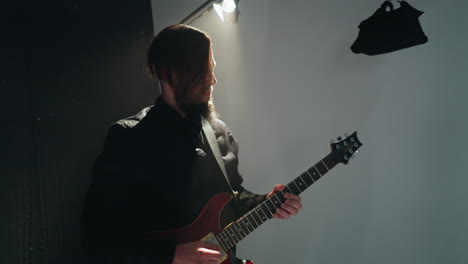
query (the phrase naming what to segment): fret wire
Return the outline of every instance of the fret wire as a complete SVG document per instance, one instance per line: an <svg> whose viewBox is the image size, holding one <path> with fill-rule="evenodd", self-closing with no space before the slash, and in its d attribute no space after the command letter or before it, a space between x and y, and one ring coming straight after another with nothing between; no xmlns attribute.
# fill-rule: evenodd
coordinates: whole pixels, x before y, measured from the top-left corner
<svg viewBox="0 0 468 264"><path fill-rule="evenodd" d="M229 227L225 229L226 231L226 236L229 241L232 245L232 246L236 245L236 241L233 235L232 235L230 230Z"/></svg>
<svg viewBox="0 0 468 264"><path fill-rule="evenodd" d="M316 175L317 175L317 178L313 178L315 182L316 181L319 179L320 179L321 176L319 171L317 170L315 166L313 166L312 168L311 166L312 172L312 177Z"/></svg>
<svg viewBox="0 0 468 264"><path fill-rule="evenodd" d="M280 201L283 203L286 199L284 196L286 192L284 189L283 191L282 191L278 194L280 197Z"/></svg>
<svg viewBox="0 0 468 264"><path fill-rule="evenodd" d="M313 182L312 183L316 182L315 181L311 174L310 174L308 170L306 170L307 173L312 180Z"/></svg>
<svg viewBox="0 0 468 264"><path fill-rule="evenodd" d="M290 182L287 186L289 186L289 189L292 190L291 193L296 195L300 193L298 189L297 190L297 191L294 190L295 186L294 185L293 186L294 182Z"/></svg>
<svg viewBox="0 0 468 264"><path fill-rule="evenodd" d="M258 205L256 210L255 208L255 215L256 213L259 218L256 218L261 221L261 223L265 222L265 220L264 222L262 218L259 213L259 212L263 212L260 210L262 210Z"/></svg>
<svg viewBox="0 0 468 264"><path fill-rule="evenodd" d="M223 229L222 235L225 242L228 246L228 250L233 247L234 247L235 244L232 242L227 233L226 228L224 231Z"/></svg>
<svg viewBox="0 0 468 264"><path fill-rule="evenodd" d="M268 218L268 216L267 212L270 213L272 213L268 210L267 210L264 208L262 207L265 207L265 203L263 201L259 206L259 207L261 210L263 214L263 216Z"/></svg>
<svg viewBox="0 0 468 264"><path fill-rule="evenodd" d="M290 182L287 186L289 189L290 190L292 191L289 193L293 193L294 195L295 191L294 187L293 182Z"/></svg>
<svg viewBox="0 0 468 264"><path fill-rule="evenodd" d="M270 199L269 199L265 201L266 205L269 209L271 211L272 209L274 213L272 215L275 213L276 213L276 208L272 200Z"/></svg>
<svg viewBox="0 0 468 264"><path fill-rule="evenodd" d="M259 208L263 214L263 217L266 218L265 221L263 221L264 219L261 220L264 222L268 219L267 215L268 216L265 212L262 207L263 205L263 203L259 205Z"/></svg>
<svg viewBox="0 0 468 264"><path fill-rule="evenodd" d="M260 220L260 224L261 224L265 221L262 221L261 216L260 217L261 210L260 208L256 208L255 210L255 214L256 214L258 218L256 218L259 222Z"/></svg>
<svg viewBox="0 0 468 264"><path fill-rule="evenodd" d="M320 163L317 163L315 167L317 168L322 176L328 172L328 169L327 171L326 166L324 166L322 162L318 162Z"/></svg>
<svg viewBox="0 0 468 264"><path fill-rule="evenodd" d="M275 195L276 193L269 198L269 199L271 207L273 210L276 210L277 206L275 205L277 205L277 201L275 199Z"/></svg>
<svg viewBox="0 0 468 264"><path fill-rule="evenodd" d="M227 245L227 243L224 237L224 230L222 231L217 235L220 239L225 246L226 244L226 247L224 248L228 249L229 245Z"/></svg>
<svg viewBox="0 0 468 264"><path fill-rule="evenodd" d="M246 219L247 218L249 222L251 227L252 227L252 231L259 226L255 221L254 217L250 214L252 213L250 213L246 215ZM253 220L254 222L251 221ZM255 224L256 226L253 225Z"/></svg>
<svg viewBox="0 0 468 264"><path fill-rule="evenodd" d="M325 168L329 171L330 170L327 166L325 162L322 160L321 162L324 164Z"/></svg>
<svg viewBox="0 0 468 264"><path fill-rule="evenodd" d="M298 190L298 193L297 194L301 193L301 191L299 187L296 183L295 181L292 181Z"/></svg>
<svg viewBox="0 0 468 264"><path fill-rule="evenodd" d="M314 166L315 171L319 174L320 178L322 176L321 172L317 169L317 165Z"/></svg>
<svg viewBox="0 0 468 264"><path fill-rule="evenodd" d="M260 204L260 208L263 212L267 219L271 217L271 216L264 212L266 212L267 212L271 214L271 215L274 214L270 212L272 211L270 211L265 202L264 202ZM264 207L267 207L267 208L269 210L265 211Z"/></svg>
<svg viewBox="0 0 468 264"><path fill-rule="evenodd" d="M245 229L241 224L241 223L240 219L236 221L237 226L239 227L243 234L244 235L240 234L244 237L241 238L243 239L250 233L246 233L245 230Z"/></svg>
<svg viewBox="0 0 468 264"><path fill-rule="evenodd" d="M244 222L242 218L241 220L238 221L239 225L242 228L245 235L246 237L251 232L248 227Z"/></svg>
<svg viewBox="0 0 468 264"><path fill-rule="evenodd" d="M280 203L283 203L285 200L284 196L285 192L284 189L283 191L277 192L275 196L277 197Z"/></svg>
<svg viewBox="0 0 468 264"><path fill-rule="evenodd" d="M278 208L281 206L282 201L278 198L277 194L276 194L271 197L276 199L275 207Z"/></svg>
<svg viewBox="0 0 468 264"><path fill-rule="evenodd" d="M240 240L239 241L246 237L246 235L244 231L240 226L238 222L239 221L235 221L233 224L234 227L238 232L240 236ZM245 234L242 234L243 233Z"/></svg>
<svg viewBox="0 0 468 264"><path fill-rule="evenodd" d="M252 211L252 218L256 221L254 222L258 225L256 226L260 226L263 223L259 217L258 212L257 214L256 209L255 209L253 210Z"/></svg>
<svg viewBox="0 0 468 264"><path fill-rule="evenodd" d="M305 174L302 174L300 178L306 186L306 188L310 187L310 185L308 185L306 181L305 182L303 175Z"/></svg>
<svg viewBox="0 0 468 264"><path fill-rule="evenodd" d="M324 174L324 173L321 169L320 163L317 163L315 166L315 168L318 172L320 175L321 176L325 175Z"/></svg>
<svg viewBox="0 0 468 264"><path fill-rule="evenodd" d="M218 236L220 236L222 232L217 235L215 235L216 238L218 242L224 251L227 252L228 250L228 249L225 244L222 238L220 237Z"/></svg>
<svg viewBox="0 0 468 264"><path fill-rule="evenodd" d="M231 248L235 247L236 243L234 239L230 236L228 232L225 234L227 238L231 245L230 249Z"/></svg>
<svg viewBox="0 0 468 264"><path fill-rule="evenodd" d="M235 240L233 241L237 243L236 244L240 242L241 239L238 237L240 237L237 233L237 231L234 227L233 229L234 225L232 224L227 228L231 230L230 231L229 233L231 234L232 237L232 234Z"/></svg>
<svg viewBox="0 0 468 264"><path fill-rule="evenodd" d="M296 185L296 187L297 185L301 193L305 190L306 190L308 186L306 186L308 185L304 183L301 177L297 177L294 181Z"/></svg>
<svg viewBox="0 0 468 264"><path fill-rule="evenodd" d="M219 240L223 242L219 242L222 243L224 246L225 252L228 252L229 251L231 247L227 244L225 240L221 239Z"/></svg>
<svg viewBox="0 0 468 264"><path fill-rule="evenodd" d="M228 229L225 234L226 237L231 245L231 249L232 248L236 245L236 243L233 237L229 234Z"/></svg>
<svg viewBox="0 0 468 264"><path fill-rule="evenodd" d="M224 230L226 230L226 234L229 239L230 239L233 245L237 244L238 241L236 241L237 239L231 229L231 226L228 227Z"/></svg>
<svg viewBox="0 0 468 264"><path fill-rule="evenodd" d="M302 182L306 185L306 189L308 187L310 187L310 185L308 185L306 181L304 179L305 174L303 173L302 173L299 178L300 178Z"/></svg>

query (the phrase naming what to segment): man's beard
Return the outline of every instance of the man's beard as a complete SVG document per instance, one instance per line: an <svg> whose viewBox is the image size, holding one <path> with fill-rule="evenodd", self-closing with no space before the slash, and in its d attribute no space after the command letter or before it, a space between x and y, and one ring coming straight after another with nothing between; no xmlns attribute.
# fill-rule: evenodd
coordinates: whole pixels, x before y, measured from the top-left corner
<svg viewBox="0 0 468 264"><path fill-rule="evenodd" d="M185 102L185 100L181 100L182 102L178 103L182 110L183 110L189 115L200 115L206 119L210 122L214 120L214 119L218 117L218 115L215 109L215 106L213 102L212 93L208 102L199 103Z"/></svg>

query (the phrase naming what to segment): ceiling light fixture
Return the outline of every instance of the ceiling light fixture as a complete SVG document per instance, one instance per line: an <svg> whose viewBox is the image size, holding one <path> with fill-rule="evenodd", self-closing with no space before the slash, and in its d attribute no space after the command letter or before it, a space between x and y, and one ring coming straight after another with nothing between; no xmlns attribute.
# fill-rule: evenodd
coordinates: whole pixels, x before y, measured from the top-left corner
<svg viewBox="0 0 468 264"><path fill-rule="evenodd" d="M199 7L180 22L182 24L189 24L191 23L200 17L206 14L211 8L215 9L217 14L224 23L225 17L224 12L230 18L233 23L237 23L238 17L239 12L238 7L239 0L208 0Z"/></svg>

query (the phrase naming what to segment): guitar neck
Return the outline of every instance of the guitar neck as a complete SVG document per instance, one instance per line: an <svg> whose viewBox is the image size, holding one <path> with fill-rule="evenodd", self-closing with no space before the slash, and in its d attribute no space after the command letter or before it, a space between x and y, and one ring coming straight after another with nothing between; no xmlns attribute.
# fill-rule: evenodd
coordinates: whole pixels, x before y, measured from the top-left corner
<svg viewBox="0 0 468 264"><path fill-rule="evenodd" d="M292 181L286 185L284 190L276 193L268 199L264 201L235 221L216 236L218 240L225 250L230 250L238 243L262 224L273 217L272 216L285 200L284 195L286 192L298 195L304 191L339 163L336 157L340 154L341 150L335 150L320 161L297 177Z"/></svg>

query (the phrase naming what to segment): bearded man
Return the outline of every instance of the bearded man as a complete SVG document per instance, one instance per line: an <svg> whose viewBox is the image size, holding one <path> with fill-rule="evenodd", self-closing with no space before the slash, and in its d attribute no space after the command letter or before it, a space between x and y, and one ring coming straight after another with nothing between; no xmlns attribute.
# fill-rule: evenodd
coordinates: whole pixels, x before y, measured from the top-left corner
<svg viewBox="0 0 468 264"><path fill-rule="evenodd" d="M210 198L222 192L233 194L232 201L223 208L223 220L226 224L238 217L275 193L284 189L283 185L276 185L268 195L253 194L242 186L243 179L238 170L238 145L227 125L217 117L212 98L213 87L217 82L214 74L215 62L210 37L204 32L189 26L180 24L167 27L154 37L147 54L147 66L152 76L160 81L161 93L154 105L143 109L136 115L116 122L108 131L102 152L94 162L92 183L87 194L82 220L83 243L95 263L163 263L167 264L218 263L221 257L219 246L197 241L183 243L147 236L148 232L162 230L173 230L188 226L194 221ZM286 219L291 215L296 215L302 206L300 197L286 192L284 204L271 217ZM231 263L240 263L233 253ZM215 146L210 146L211 136L215 139Z"/></svg>

